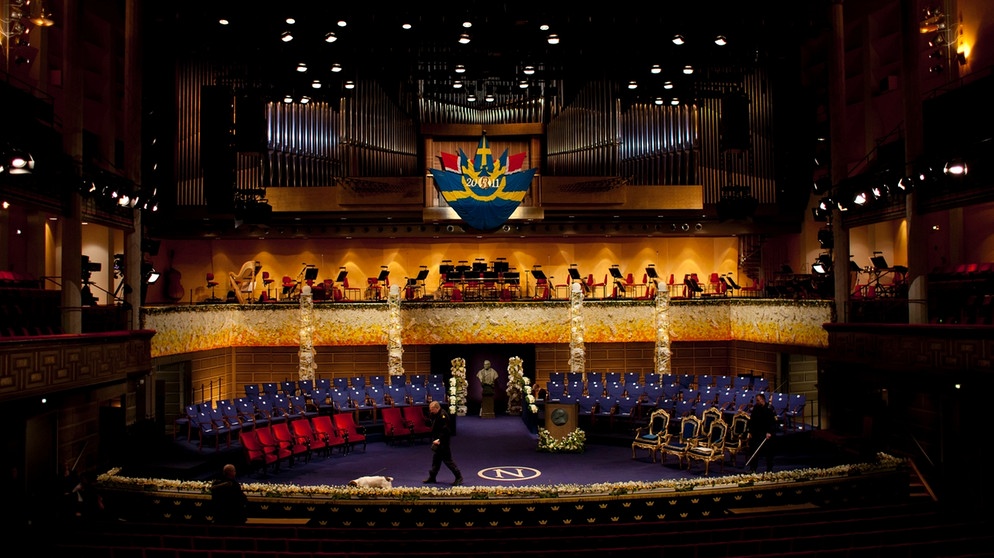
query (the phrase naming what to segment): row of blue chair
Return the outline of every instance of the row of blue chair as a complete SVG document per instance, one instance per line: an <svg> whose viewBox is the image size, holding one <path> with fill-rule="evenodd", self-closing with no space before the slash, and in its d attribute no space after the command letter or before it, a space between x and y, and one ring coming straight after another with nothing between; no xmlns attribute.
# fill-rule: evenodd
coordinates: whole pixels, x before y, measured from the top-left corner
<svg viewBox="0 0 994 558"><path fill-rule="evenodd" d="M392 375L388 377L380 375L326 378L320 378L313 380L284 380L280 382L268 382L260 384L246 384L244 388L246 397L255 398L261 395L275 395L311 397L314 389L318 388L327 391L333 387L342 390L347 390L351 388L365 388L370 387L384 389L389 386L420 386L425 387L435 384L444 384L443 374L419 374L410 376L404 375Z"/></svg>
<svg viewBox="0 0 994 558"><path fill-rule="evenodd" d="M677 384L684 388L692 388L703 389L708 387L764 390L769 389L769 380L763 376L747 375L732 376L724 375L667 374L647 373L643 375L637 372L585 372L550 372L548 381L566 385L570 385L580 383L586 385L592 383L605 386L618 384L626 386L653 385L666 385Z"/></svg>

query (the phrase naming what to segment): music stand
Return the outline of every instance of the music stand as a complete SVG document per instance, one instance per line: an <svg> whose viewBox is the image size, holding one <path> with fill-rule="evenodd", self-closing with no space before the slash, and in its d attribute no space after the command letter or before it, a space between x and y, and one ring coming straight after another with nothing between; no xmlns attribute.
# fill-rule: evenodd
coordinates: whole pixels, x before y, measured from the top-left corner
<svg viewBox="0 0 994 558"><path fill-rule="evenodd" d="M536 270L532 269L531 272L536 281L540 280L545 281L547 280L546 276L542 270Z"/></svg>
<svg viewBox="0 0 994 558"><path fill-rule="evenodd" d="M485 262L474 262L472 265L472 271L478 273L482 273L487 272L488 268L488 264Z"/></svg>
<svg viewBox="0 0 994 558"><path fill-rule="evenodd" d="M420 270L416 278L417 281L419 281L423 282L427 277L430 271L426 268Z"/></svg>
<svg viewBox="0 0 994 558"><path fill-rule="evenodd" d="M882 256L873 256L870 258L871 262L875 269L881 270L884 269L889 269L885 257L881 255Z"/></svg>
<svg viewBox="0 0 994 558"><path fill-rule="evenodd" d="M500 273L505 273L509 271L509 263L502 258L498 258L493 264L493 271Z"/></svg>
<svg viewBox="0 0 994 558"><path fill-rule="evenodd" d="M316 267L306 267L304 271L304 281L314 281L318 278L319 269Z"/></svg>
<svg viewBox="0 0 994 558"><path fill-rule="evenodd" d="M862 272L862 270L855 261L850 260L849 264L849 268L850 272L854 272L858 273Z"/></svg>
<svg viewBox="0 0 994 558"><path fill-rule="evenodd" d="M439 274L448 277L455 272L455 267L451 264L440 264L439 267Z"/></svg>
<svg viewBox="0 0 994 558"><path fill-rule="evenodd" d="M510 284L518 284L520 281L520 273L515 271L516 272L512 272L508 271L509 272L504 272L503 277L504 282Z"/></svg>
<svg viewBox="0 0 994 558"><path fill-rule="evenodd" d="M618 267L612 266L609 271L613 279L624 281L624 277L622 273Z"/></svg>
<svg viewBox="0 0 994 558"><path fill-rule="evenodd" d="M582 277L577 268L571 266L568 270L570 276L572 280L577 281L581 281L582 283Z"/></svg>
<svg viewBox="0 0 994 558"><path fill-rule="evenodd" d="M348 271L344 269L341 269L335 281L337 283L343 283L347 277Z"/></svg>
<svg viewBox="0 0 994 558"><path fill-rule="evenodd" d="M654 280L658 279L659 277L657 273L655 268L653 266L649 266L645 268L645 271L649 279Z"/></svg>
<svg viewBox="0 0 994 558"><path fill-rule="evenodd" d="M378 283L379 282L385 282L388 277L390 273L388 269L382 269L379 274L377 278Z"/></svg>

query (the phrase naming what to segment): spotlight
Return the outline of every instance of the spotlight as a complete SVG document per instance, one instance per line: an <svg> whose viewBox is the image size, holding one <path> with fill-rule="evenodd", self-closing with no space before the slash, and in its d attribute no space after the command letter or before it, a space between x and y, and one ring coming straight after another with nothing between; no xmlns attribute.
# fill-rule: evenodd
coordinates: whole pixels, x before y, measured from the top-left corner
<svg viewBox="0 0 994 558"><path fill-rule="evenodd" d="M867 193L865 192L859 192L854 196L853 201L857 206L862 206L866 204L868 200Z"/></svg>
<svg viewBox="0 0 994 558"><path fill-rule="evenodd" d="M556 45L559 44L560 40L559 36L556 34L550 34L547 39L547 42L552 45Z"/></svg>
<svg viewBox="0 0 994 558"><path fill-rule="evenodd" d="M292 33L288 31L284 31L281 35L281 41L287 43L292 41L294 37L293 37Z"/></svg>
<svg viewBox="0 0 994 558"><path fill-rule="evenodd" d="M719 35L715 37L714 43L719 46L726 46L727 44L727 38L723 35Z"/></svg>
<svg viewBox="0 0 994 558"><path fill-rule="evenodd" d="M677 45L681 45L685 44L685 40L684 36L680 34L676 34L672 39L673 44Z"/></svg>
<svg viewBox="0 0 994 558"><path fill-rule="evenodd" d="M332 43L336 41L337 41L337 37L335 33L333 32L328 32L325 36L324 40L328 43Z"/></svg>
<svg viewBox="0 0 994 558"><path fill-rule="evenodd" d="M659 64L655 64L651 66L650 72L653 74L658 74L662 72L661 67Z"/></svg>
<svg viewBox="0 0 994 558"><path fill-rule="evenodd" d="M938 73L943 71L944 67L940 64L933 66L929 69L930 74L931 73Z"/></svg>
<svg viewBox="0 0 994 558"><path fill-rule="evenodd" d="M959 159L953 159L946 163L943 170L944 174L951 176L967 176L968 170L966 163Z"/></svg>
<svg viewBox="0 0 994 558"><path fill-rule="evenodd" d="M465 33L461 34L460 35L458 41L461 44L469 44L471 41L470 35Z"/></svg>

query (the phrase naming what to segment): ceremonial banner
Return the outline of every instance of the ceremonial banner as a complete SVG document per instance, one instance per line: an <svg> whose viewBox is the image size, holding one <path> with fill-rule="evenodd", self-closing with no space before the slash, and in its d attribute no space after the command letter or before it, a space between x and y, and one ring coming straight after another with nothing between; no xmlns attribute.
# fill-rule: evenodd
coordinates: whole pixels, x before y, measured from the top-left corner
<svg viewBox="0 0 994 558"><path fill-rule="evenodd" d="M525 197L536 169L521 169L527 153L508 155L506 149L498 158L494 158L484 134L480 140L475 157L471 158L460 148L458 154L442 153L441 158L444 169L430 169L436 185L446 201L469 226L484 231L496 229L506 222Z"/></svg>

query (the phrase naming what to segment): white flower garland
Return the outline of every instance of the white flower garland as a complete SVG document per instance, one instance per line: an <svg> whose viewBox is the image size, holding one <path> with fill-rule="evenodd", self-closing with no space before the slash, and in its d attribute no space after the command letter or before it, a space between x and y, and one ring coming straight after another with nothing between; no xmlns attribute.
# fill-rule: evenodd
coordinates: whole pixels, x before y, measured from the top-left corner
<svg viewBox="0 0 994 558"><path fill-rule="evenodd" d="M464 358L454 358L451 362L451 370L452 376L449 381L449 410L450 414L455 414L459 416L465 416L467 409L466 405L467 401L468 383L466 379L466 363Z"/></svg>
<svg viewBox="0 0 994 558"><path fill-rule="evenodd" d="M619 494L663 490L685 491L689 490L753 485L757 482L784 483L833 478L843 478L854 475L897 469L907 464L907 460L881 452L876 455L876 461L842 465L826 468L808 468L770 473L748 473L724 476L720 475L678 480L634 481L588 484L565 484L526 486L472 487L468 486L442 489L434 487L396 487L390 490L354 487L344 485L315 485L301 486L293 484L242 483L242 488L248 495L262 497L280 497L299 496L337 498L365 497L413 499L448 494L488 492L492 497L555 497L590 494ZM119 476L120 468L113 468L96 478L100 488L209 494L212 482L204 481L182 481L166 479ZM573 434L574 442L584 436L578 428Z"/></svg>

